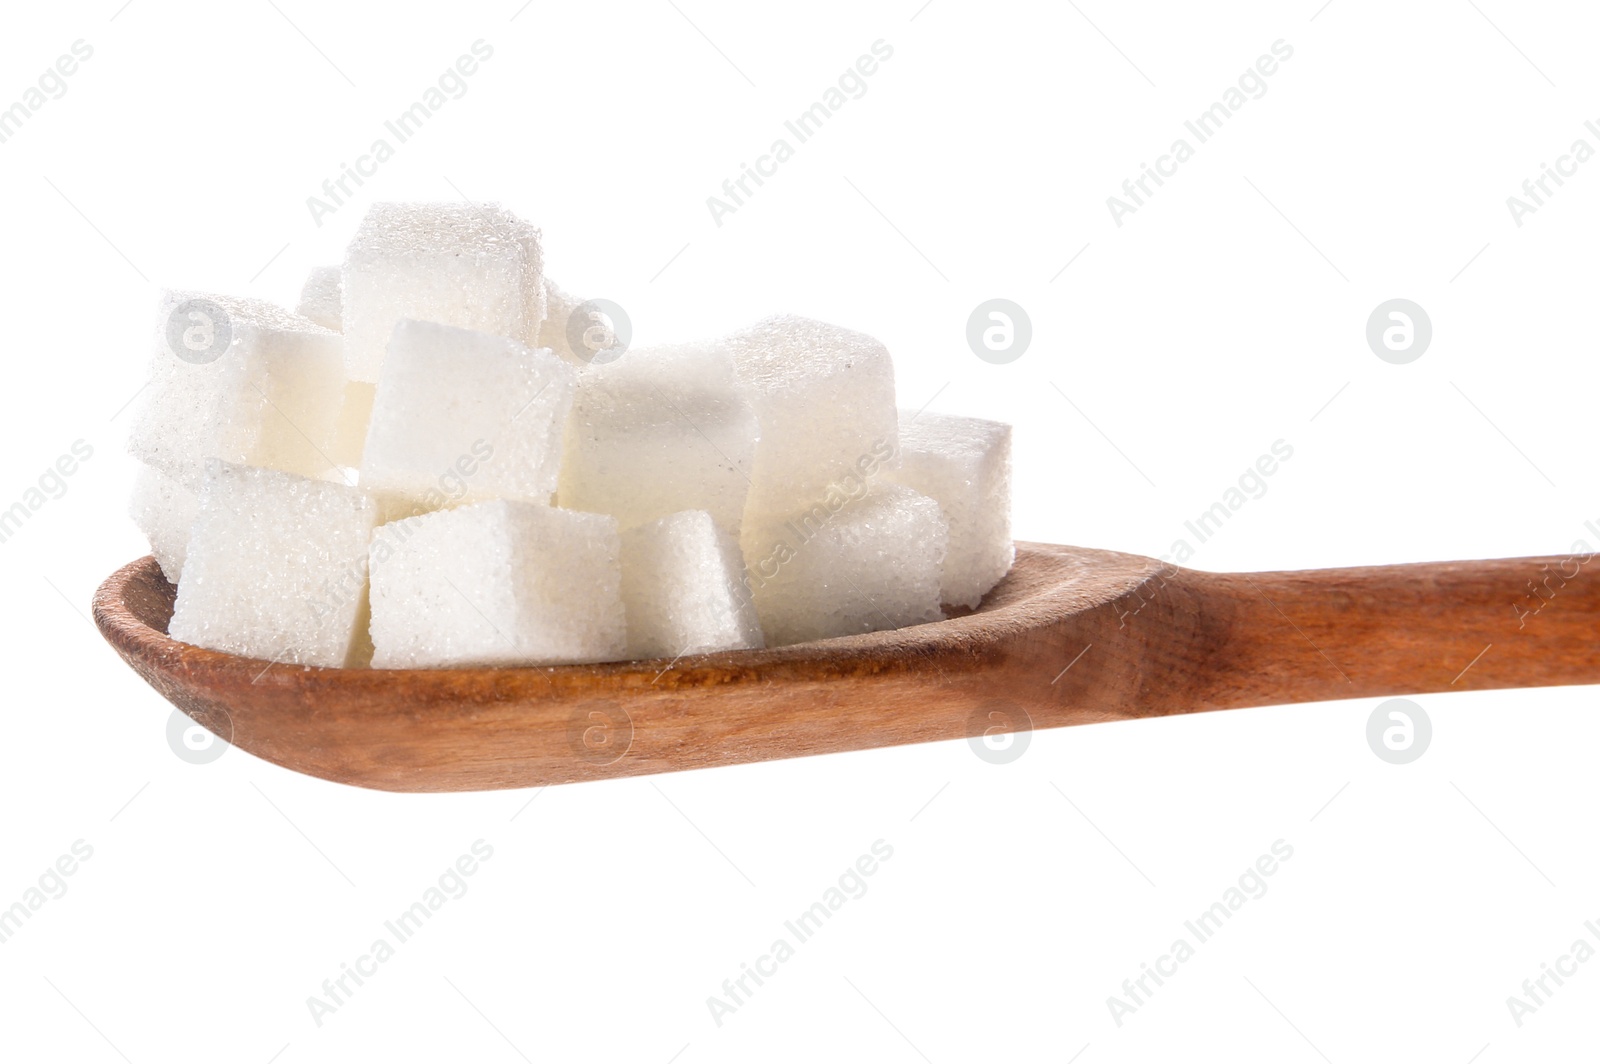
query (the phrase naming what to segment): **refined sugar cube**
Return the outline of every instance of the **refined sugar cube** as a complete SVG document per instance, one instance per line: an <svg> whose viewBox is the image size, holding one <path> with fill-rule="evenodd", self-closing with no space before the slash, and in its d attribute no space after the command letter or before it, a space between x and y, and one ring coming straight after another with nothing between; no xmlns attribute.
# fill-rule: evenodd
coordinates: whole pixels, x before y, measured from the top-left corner
<svg viewBox="0 0 1600 1064"><path fill-rule="evenodd" d="M1011 426L991 421L926 412L903 413L900 422L900 465L884 475L937 501L949 524L949 549L943 565L941 581L943 603L976 608L984 595L1009 571L1015 554L1010 525Z"/></svg>
<svg viewBox="0 0 1600 1064"><path fill-rule="evenodd" d="M622 533L622 592L627 624L627 656L635 659L662 658L721 650L759 648L764 644L761 629L743 577L743 564L736 541L704 511L687 511L667 516Z"/></svg>
<svg viewBox="0 0 1600 1064"><path fill-rule="evenodd" d="M152 552L167 580L175 585L179 582L192 526L198 514L199 496L182 483L150 466L141 466L136 478L129 514L149 541Z"/></svg>
<svg viewBox="0 0 1600 1064"><path fill-rule="evenodd" d="M377 383L394 326L402 319L436 322L535 343L546 312L539 231L503 208L492 204L380 204L374 205L363 220L347 252L342 273L342 304L348 375L351 379Z"/></svg>
<svg viewBox="0 0 1600 1064"><path fill-rule="evenodd" d="M335 464L330 456L342 394L342 341L339 335L265 301L181 292L163 294L157 342L143 404L130 433L129 450L136 457L198 490L208 458L271 468L312 477L330 474Z"/></svg>
<svg viewBox="0 0 1600 1064"><path fill-rule="evenodd" d="M374 668L402 668L547 664L616 660L626 653L625 618L620 591L620 542L614 519L501 499L437 512L384 525L373 539L371 554L371 630Z"/></svg>
<svg viewBox="0 0 1600 1064"><path fill-rule="evenodd" d="M539 328L538 346L550 349L566 361L581 365L587 364L589 360L581 357L574 351L568 331L572 313L585 301L561 289L552 281L545 277L544 282L546 297L545 317Z"/></svg>
<svg viewBox="0 0 1600 1064"><path fill-rule="evenodd" d="M299 315L333 331L342 332L342 266L328 266L313 269L303 286L296 309Z"/></svg>
<svg viewBox="0 0 1600 1064"><path fill-rule="evenodd" d="M727 348L717 342L628 351L614 362L594 365L580 373L567 432L559 495L562 507L612 514L625 529L683 510L706 509L720 528L736 535L745 503L759 428L753 409L734 385L732 357Z"/></svg>
<svg viewBox="0 0 1600 1064"><path fill-rule="evenodd" d="M377 385L360 381L347 381L344 386L330 453L335 465L349 469L360 469Z"/></svg>
<svg viewBox="0 0 1600 1064"><path fill-rule="evenodd" d="M397 324L374 400L359 480L365 490L419 500L443 490L455 501L467 502L503 498L548 504L559 480L565 422L573 401L576 371L546 350L528 348L516 340L434 323L406 321Z"/></svg>
<svg viewBox="0 0 1600 1064"><path fill-rule="evenodd" d="M209 464L168 630L172 637L195 645L275 662L334 667L354 664L362 641L360 630L368 545L377 517L377 503L358 489L268 469L237 466L215 461Z"/></svg>
<svg viewBox="0 0 1600 1064"><path fill-rule="evenodd" d="M335 465L347 469L359 468L369 421L375 386L372 382L346 380L329 455ZM331 330L342 332L343 326L342 266L316 267L308 276L301 293L297 313Z"/></svg>
<svg viewBox="0 0 1600 1064"><path fill-rule="evenodd" d="M744 517L748 527L770 524L822 500L833 487L852 477L867 477L892 460L897 443L897 416L892 363L885 347L869 336L809 319L784 315L767 319L730 338L739 383L750 397L761 426ZM747 561L755 546L746 540Z"/></svg>
<svg viewBox="0 0 1600 1064"><path fill-rule="evenodd" d="M904 486L882 481L859 495L834 497L759 530L759 541L768 545L767 553L753 557L746 552L747 577L768 645L772 646L898 627L943 619L940 603L940 570L948 545L948 525L936 502Z"/></svg>

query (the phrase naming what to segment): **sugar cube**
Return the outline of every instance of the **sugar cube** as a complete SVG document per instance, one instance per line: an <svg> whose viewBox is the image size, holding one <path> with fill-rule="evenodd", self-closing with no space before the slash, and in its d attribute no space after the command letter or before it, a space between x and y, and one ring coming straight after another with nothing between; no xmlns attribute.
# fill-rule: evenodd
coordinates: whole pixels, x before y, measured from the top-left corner
<svg viewBox="0 0 1600 1064"><path fill-rule="evenodd" d="M563 290L547 277L544 281L546 297L545 317L539 328L538 345L550 349L567 361L581 365L587 364L590 360L582 357L574 350L568 330L573 312L583 304L584 300Z"/></svg>
<svg viewBox="0 0 1600 1064"><path fill-rule="evenodd" d="M565 422L573 400L577 371L546 350L528 348L516 340L446 325L408 320L397 324L374 399L359 481L365 490L420 500L443 490L460 503L505 498L548 504L559 479Z"/></svg>
<svg viewBox="0 0 1600 1064"><path fill-rule="evenodd" d="M360 469L367 434L369 430L376 385L360 381L345 381L329 455L337 466L352 469Z"/></svg>
<svg viewBox="0 0 1600 1064"><path fill-rule="evenodd" d="M375 668L405 668L576 663L619 659L626 651L625 616L620 593L620 543L615 521L607 517L500 499L422 515L383 526L373 540L370 561L372 662Z"/></svg>
<svg viewBox="0 0 1600 1064"><path fill-rule="evenodd" d="M348 469L358 469L368 427L375 385L371 382L346 380L329 455L335 465ZM343 332L343 290L341 265L313 268L302 289L296 313L331 330Z"/></svg>
<svg viewBox="0 0 1600 1064"><path fill-rule="evenodd" d="M379 204L370 208L347 251L342 274L343 318L348 376L354 380L378 383L387 347L396 324L403 319L431 321L535 343L546 310L539 231L496 204Z"/></svg>
<svg viewBox="0 0 1600 1064"><path fill-rule="evenodd" d="M756 530L766 552L756 556L745 554L749 582L768 646L894 628L942 619L940 604L940 570L948 545L948 525L936 502L907 487L882 481L855 494L830 495L827 500Z"/></svg>
<svg viewBox="0 0 1600 1064"><path fill-rule="evenodd" d="M900 421L900 465L884 475L937 501L949 524L949 549L941 572L942 600L945 604L976 608L989 590L1009 571L1015 554L1010 525L1011 426L991 421L926 412L903 412Z"/></svg>
<svg viewBox="0 0 1600 1064"><path fill-rule="evenodd" d="M296 311L300 315L328 329L338 332L342 331L342 266L326 266L314 268L303 285Z"/></svg>
<svg viewBox="0 0 1600 1064"><path fill-rule="evenodd" d="M129 449L134 456L198 490L207 459L216 458L315 477L329 473L335 464L330 458L342 389L342 340L338 334L265 301L169 291L162 296L157 341L142 407L130 433Z"/></svg>
<svg viewBox="0 0 1600 1064"><path fill-rule="evenodd" d="M142 465L137 474L130 506L130 515L148 540L153 554L167 580L175 585L179 582L192 526L198 514L199 496L179 481L150 466Z"/></svg>
<svg viewBox="0 0 1600 1064"><path fill-rule="evenodd" d="M622 533L622 594L626 615L628 645L627 656L634 659L663 658L721 650L760 648L763 644L762 632L744 580L743 563L735 539L717 526L707 511L686 511L672 514Z"/></svg>
<svg viewBox="0 0 1600 1064"><path fill-rule="evenodd" d="M580 373L567 432L558 500L563 507L612 514L625 529L683 510L706 509L721 528L736 535L745 503L759 428L753 409L734 384L731 353L722 343L699 343L628 351L614 362L594 365Z"/></svg>
<svg viewBox="0 0 1600 1064"><path fill-rule="evenodd" d="M771 317L730 338L738 380L753 404L760 426L744 519L750 527L769 524L821 500L831 488L849 478L867 477L892 460L898 440L893 371L889 353L881 343L863 334L802 317Z"/></svg>
<svg viewBox="0 0 1600 1064"><path fill-rule="evenodd" d="M338 667L352 664L361 642L359 627L366 576L367 547L377 518L377 505L366 493L339 483L310 479L278 471L212 461L208 467L168 630L173 638L199 646L281 663Z"/></svg>

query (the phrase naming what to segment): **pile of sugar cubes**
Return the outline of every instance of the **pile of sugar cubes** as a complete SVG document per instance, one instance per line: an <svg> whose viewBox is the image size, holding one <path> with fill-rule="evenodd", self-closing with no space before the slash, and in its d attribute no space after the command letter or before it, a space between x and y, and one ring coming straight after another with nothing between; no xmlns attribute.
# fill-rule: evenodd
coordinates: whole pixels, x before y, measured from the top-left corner
<svg viewBox="0 0 1600 1064"><path fill-rule="evenodd" d="M142 466L131 509L176 597L169 635L191 644L274 662L331 667L423 668L604 662L776 646L941 620L944 606L974 607L1011 567L1009 426L933 413L897 412L890 353L873 337L802 317L772 317L724 339L655 347L621 347L594 308L546 279L539 231L500 206L467 204L377 204L362 221L342 265L313 272L294 313L263 301L179 291L163 295L150 383L128 445Z"/></svg>

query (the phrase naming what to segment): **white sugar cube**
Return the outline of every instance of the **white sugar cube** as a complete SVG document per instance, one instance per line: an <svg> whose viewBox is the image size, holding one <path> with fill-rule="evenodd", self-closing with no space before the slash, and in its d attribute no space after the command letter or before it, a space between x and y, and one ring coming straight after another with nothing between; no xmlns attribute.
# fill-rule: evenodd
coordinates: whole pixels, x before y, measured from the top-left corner
<svg viewBox="0 0 1600 1064"><path fill-rule="evenodd" d="M199 646L274 662L335 667L352 664L362 641L359 629L366 578L367 547L377 518L377 505L366 493L338 483L309 479L277 471L211 462L201 491L199 512L189 540L169 632L173 638Z"/></svg>
<svg viewBox="0 0 1600 1064"><path fill-rule="evenodd" d="M130 515L148 540L153 554L168 581L175 585L179 582L192 526L198 514L199 496L182 483L150 466L141 466L137 475L130 505Z"/></svg>
<svg viewBox="0 0 1600 1064"><path fill-rule="evenodd" d="M948 545L948 525L936 502L902 485L880 482L856 495L834 495L808 509L755 530L765 553L745 556L748 578L768 646L899 627L942 619L940 604L940 570Z"/></svg>
<svg viewBox="0 0 1600 1064"><path fill-rule="evenodd" d="M342 266L327 266L313 269L303 285L296 311L299 315L333 331L342 331Z"/></svg>
<svg viewBox="0 0 1600 1064"><path fill-rule="evenodd" d="M335 465L349 469L360 469L367 434L369 430L376 385L360 381L346 381L343 387L343 395L335 427L330 455Z"/></svg>
<svg viewBox="0 0 1600 1064"><path fill-rule="evenodd" d="M354 380L377 382L395 324L404 319L436 322L535 343L546 311L539 231L496 204L379 204L369 209L347 251L342 273L343 318L348 376Z"/></svg>
<svg viewBox="0 0 1600 1064"><path fill-rule="evenodd" d="M584 303L583 299L565 291L546 277L544 283L546 298L545 317L539 329L538 346L550 349L566 361L581 365L587 364L589 360L581 357L574 351L568 330L573 312Z"/></svg>
<svg viewBox="0 0 1600 1064"><path fill-rule="evenodd" d="M976 608L984 595L1009 571L1015 554L1010 525L1011 426L991 421L933 413L903 412L900 421L900 465L884 475L936 500L949 523L949 548L942 571L942 601L948 604Z"/></svg>
<svg viewBox="0 0 1600 1064"><path fill-rule="evenodd" d="M396 326L374 402L361 464L360 483L365 490L419 500L445 489L455 502L504 498L549 504L560 474L564 426L573 398L577 371L544 349L531 349L512 339L434 323L403 321Z"/></svg>
<svg viewBox="0 0 1600 1064"><path fill-rule="evenodd" d="M759 427L753 410L734 384L731 353L720 343L703 343L627 351L614 362L594 365L580 373L569 423L558 499L563 507L612 514L625 529L683 510L706 509L721 528L736 535L744 507Z"/></svg>
<svg viewBox="0 0 1600 1064"><path fill-rule="evenodd" d="M730 338L738 378L754 407L761 426L744 518L747 527L770 523L821 500L832 486L851 476L869 476L893 458L897 440L893 369L888 350L872 337L828 324L794 316L771 317Z"/></svg>
<svg viewBox="0 0 1600 1064"><path fill-rule="evenodd" d="M329 474L335 464L330 456L342 393L342 341L339 335L265 301L170 291L162 296L156 345L143 404L130 433L129 450L136 457L198 490L208 458L271 468L313 477Z"/></svg>
<svg viewBox="0 0 1600 1064"><path fill-rule="evenodd" d="M609 517L502 500L421 515L383 526L373 540L371 552L371 630L374 668L404 668L575 663L620 659L626 650L624 611L620 594L620 544L615 522Z"/></svg>
<svg viewBox="0 0 1600 1064"><path fill-rule="evenodd" d="M684 654L762 647L764 638L748 590L743 582L743 564L736 541L704 511L687 511L667 516L622 533L622 593L626 614L629 658L675 658Z"/></svg>

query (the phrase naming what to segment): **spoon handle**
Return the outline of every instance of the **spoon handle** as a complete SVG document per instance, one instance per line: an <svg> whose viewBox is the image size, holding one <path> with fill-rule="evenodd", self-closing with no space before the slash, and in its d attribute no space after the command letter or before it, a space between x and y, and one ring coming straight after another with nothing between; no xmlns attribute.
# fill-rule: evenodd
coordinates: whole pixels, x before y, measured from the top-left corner
<svg viewBox="0 0 1600 1064"><path fill-rule="evenodd" d="M1063 635L1063 654L1075 654L1087 641L1098 643L1084 658L1104 649L1101 668L1071 669L1054 684L1066 706L1079 694L1117 716L1140 716L1345 698L1502 688L1600 683L1600 557L1579 555L1244 574L1216 574L1170 567L1109 606L1109 614Z"/></svg>

